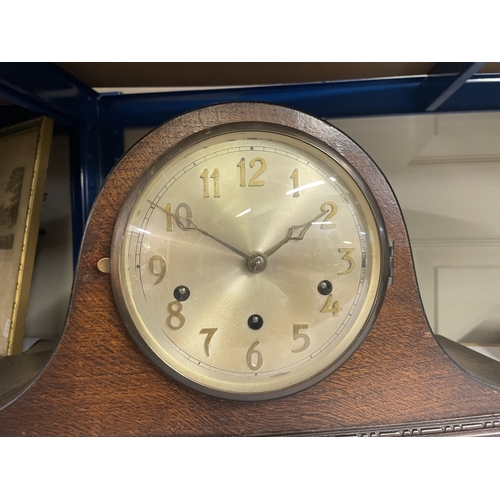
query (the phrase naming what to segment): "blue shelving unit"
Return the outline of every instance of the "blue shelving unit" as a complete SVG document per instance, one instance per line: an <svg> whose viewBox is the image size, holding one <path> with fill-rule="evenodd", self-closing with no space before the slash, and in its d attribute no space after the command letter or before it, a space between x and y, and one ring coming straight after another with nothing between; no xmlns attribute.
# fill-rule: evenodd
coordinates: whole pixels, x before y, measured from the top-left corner
<svg viewBox="0 0 500 500"><path fill-rule="evenodd" d="M221 102L240 101L259 101L289 106L323 118L340 118L411 114L500 110L500 77L495 74L477 74L483 63L437 63L429 75L419 76L266 86L257 87L159 93L128 94L124 95L118 93L100 94L52 63L0 63L0 97L32 113L50 116L59 124L69 128L78 137L79 159L72 181L73 201L73 223L75 248L79 247L85 223L94 200L106 175L123 153L123 129L134 127L154 127L174 116L199 107Z"/></svg>

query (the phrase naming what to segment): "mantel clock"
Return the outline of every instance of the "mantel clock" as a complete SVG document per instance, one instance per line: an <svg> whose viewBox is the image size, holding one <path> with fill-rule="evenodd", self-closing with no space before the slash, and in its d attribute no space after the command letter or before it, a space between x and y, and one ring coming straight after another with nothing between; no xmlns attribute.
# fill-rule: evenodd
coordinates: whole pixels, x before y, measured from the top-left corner
<svg viewBox="0 0 500 500"><path fill-rule="evenodd" d="M0 429L4 434L149 435L303 435L465 433L470 425L486 434L499 428L500 397L496 388L478 380L459 368L438 345L428 326L419 297L411 254L402 216L390 185L369 156L354 142L330 124L299 111L261 103L231 103L207 107L177 117L147 135L120 160L107 179L91 213L82 246L70 311L62 340L45 370L27 392L0 412Z"/></svg>

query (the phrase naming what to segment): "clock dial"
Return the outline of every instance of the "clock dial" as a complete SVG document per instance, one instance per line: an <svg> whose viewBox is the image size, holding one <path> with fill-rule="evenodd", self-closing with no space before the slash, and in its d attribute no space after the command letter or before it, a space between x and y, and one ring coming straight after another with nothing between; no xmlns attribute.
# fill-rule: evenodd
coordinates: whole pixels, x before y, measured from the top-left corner
<svg viewBox="0 0 500 500"><path fill-rule="evenodd" d="M365 337L379 310L387 281L387 243L382 220L372 196L355 170L343 157L317 139L292 128L269 124L247 122L210 128L210 133L197 133L165 153L132 190L118 217L111 256L113 285L118 307L132 336L157 365L174 378L201 391L226 398L257 400L287 395L307 387L328 375L345 361Z"/></svg>

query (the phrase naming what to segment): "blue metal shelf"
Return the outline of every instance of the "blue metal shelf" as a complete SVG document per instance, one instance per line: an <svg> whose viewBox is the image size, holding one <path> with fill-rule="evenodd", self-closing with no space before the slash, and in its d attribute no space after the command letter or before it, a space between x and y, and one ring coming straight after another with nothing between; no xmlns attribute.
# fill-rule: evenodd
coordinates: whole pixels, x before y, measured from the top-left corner
<svg viewBox="0 0 500 500"><path fill-rule="evenodd" d="M337 118L450 112L492 111L500 109L500 78L496 75L476 74L484 63L437 63L429 75L420 76L238 88L175 92L132 94L99 94L52 63L0 63L0 97L35 114L51 116L56 122L69 128L78 137L79 155L73 173L73 220L75 248L79 247L85 223L94 200L105 177L123 152L123 129L137 127L154 127L179 114L215 103L237 101L259 101L289 106L325 119Z"/></svg>

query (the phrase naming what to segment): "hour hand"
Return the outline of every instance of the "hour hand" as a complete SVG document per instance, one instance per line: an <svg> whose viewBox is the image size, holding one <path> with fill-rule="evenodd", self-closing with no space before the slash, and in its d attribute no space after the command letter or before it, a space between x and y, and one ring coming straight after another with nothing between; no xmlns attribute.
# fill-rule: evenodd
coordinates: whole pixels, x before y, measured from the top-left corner
<svg viewBox="0 0 500 500"><path fill-rule="evenodd" d="M328 213L328 210L322 210L318 215L309 221L302 225L297 226L293 225L289 228L286 236L282 240L272 247L265 252L263 256L268 257L273 254L285 244L292 240L302 240L310 227L317 221Z"/></svg>
<svg viewBox="0 0 500 500"><path fill-rule="evenodd" d="M243 252L215 236L200 228L196 225L191 217L178 215L163 207L149 200L147 200L150 204L156 208L158 208L172 217L177 221L182 230L195 230L207 236L242 257L247 261L250 257L244 252Z"/></svg>

